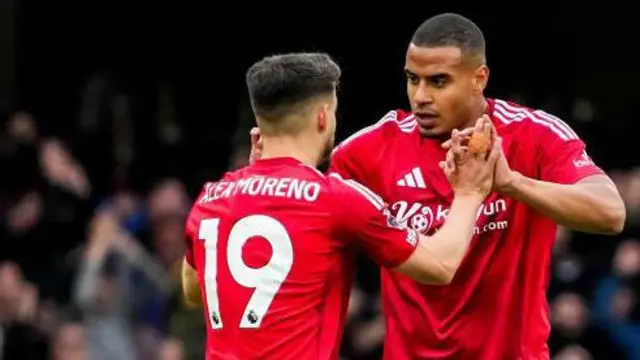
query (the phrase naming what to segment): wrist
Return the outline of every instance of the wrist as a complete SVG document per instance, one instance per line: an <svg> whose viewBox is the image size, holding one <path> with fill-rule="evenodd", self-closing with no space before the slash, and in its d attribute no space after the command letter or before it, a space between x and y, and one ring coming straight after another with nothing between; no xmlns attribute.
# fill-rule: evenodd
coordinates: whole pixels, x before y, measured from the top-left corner
<svg viewBox="0 0 640 360"><path fill-rule="evenodd" d="M507 181L498 188L497 190L505 195L512 196L517 193L524 178L524 175L516 171L512 171Z"/></svg>
<svg viewBox="0 0 640 360"><path fill-rule="evenodd" d="M454 196L455 198L470 204L475 204L479 205L483 203L486 196L479 191L473 190L464 190L454 190Z"/></svg>

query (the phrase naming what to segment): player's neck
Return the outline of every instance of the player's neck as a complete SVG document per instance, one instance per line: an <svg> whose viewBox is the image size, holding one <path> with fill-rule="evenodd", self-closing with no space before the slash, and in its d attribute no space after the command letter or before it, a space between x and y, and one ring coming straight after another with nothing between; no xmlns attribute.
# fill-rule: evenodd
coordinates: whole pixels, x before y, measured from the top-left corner
<svg viewBox="0 0 640 360"><path fill-rule="evenodd" d="M318 155L311 151L308 141L294 137L262 137L263 147L260 159L265 159L282 158L286 157L293 158L303 163L313 167L317 166L318 160Z"/></svg>
<svg viewBox="0 0 640 360"><path fill-rule="evenodd" d="M469 120L468 123L464 124L463 128L473 127L478 119L486 113L488 106L486 99L483 97L479 99L479 103L472 112Z"/></svg>

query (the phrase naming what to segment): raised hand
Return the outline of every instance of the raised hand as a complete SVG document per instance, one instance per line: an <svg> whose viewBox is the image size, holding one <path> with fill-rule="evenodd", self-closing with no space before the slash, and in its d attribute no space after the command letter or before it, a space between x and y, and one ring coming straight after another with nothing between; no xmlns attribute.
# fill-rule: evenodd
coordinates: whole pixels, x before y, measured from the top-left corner
<svg viewBox="0 0 640 360"><path fill-rule="evenodd" d="M493 133L493 129L489 120L484 117L477 120L473 129L462 132L457 130L452 131L452 138L447 146L449 150L446 157L446 160L441 162L440 166L445 173L453 188L455 193L475 193L485 198L493 188L495 169L496 165L501 153L501 139L494 137ZM475 133L491 138L493 143L487 152L469 152L467 146L469 138Z"/></svg>
<svg viewBox="0 0 640 360"><path fill-rule="evenodd" d="M501 146L498 148L499 154L495 168L493 187L494 191L503 192L517 180L519 174L511 169ZM467 128L460 131L455 130L461 144L467 144L474 131L475 127L470 128ZM491 137L493 142L495 143L498 137L497 132L493 124L487 115L484 115L483 118L489 125L491 129ZM446 149L451 149L453 142L453 135L451 139L441 145Z"/></svg>

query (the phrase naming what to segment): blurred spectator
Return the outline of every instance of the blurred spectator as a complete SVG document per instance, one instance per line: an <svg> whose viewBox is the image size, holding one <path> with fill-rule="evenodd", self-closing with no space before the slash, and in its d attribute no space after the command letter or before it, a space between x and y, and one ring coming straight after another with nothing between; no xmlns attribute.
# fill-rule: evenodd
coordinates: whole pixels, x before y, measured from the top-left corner
<svg viewBox="0 0 640 360"><path fill-rule="evenodd" d="M61 359L131 359L154 360L203 359L206 331L202 309L187 309L181 295L179 270L184 248L184 221L191 204L186 188L195 194L203 184L184 181L225 170L219 164L234 169L246 166L249 152L247 131L255 121L247 105L240 109L238 132L201 136L199 127L189 128L182 119L184 100L174 96L171 81L160 81L151 95L127 85L123 75L107 70L94 73L81 91L79 115L69 130L44 131L42 120L26 110L13 113L0 131L0 171L10 176L0 176L0 360ZM623 197L629 214L624 239L579 234L562 228L558 232L548 295L553 329L549 343L554 360L593 360L640 359L640 241L640 167L610 172ZM346 360L380 359L385 331L379 295L379 269L369 261L359 258L344 336L342 357ZM210 159L198 151L211 147L210 140L227 137L234 148L230 158ZM554 97L553 103L562 109L563 99ZM197 139L205 139L206 144L191 144ZM519 96L531 99L531 94L522 91Z"/></svg>
<svg viewBox="0 0 640 360"><path fill-rule="evenodd" d="M554 360L595 360L588 351L579 345L569 345L561 350L561 351L552 358Z"/></svg>
<svg viewBox="0 0 640 360"><path fill-rule="evenodd" d="M594 319L596 324L607 331L609 335L618 346L626 351L629 359L640 359L640 328L637 317L637 291L640 267L640 243L634 239L629 239L624 241L619 245L614 258L612 274L605 276L598 285L594 293L593 307Z"/></svg>
<svg viewBox="0 0 640 360"><path fill-rule="evenodd" d="M89 350L86 339L86 333L84 325L80 322L72 321L62 323L53 339L52 360L88 360L93 359Z"/></svg>
<svg viewBox="0 0 640 360"><path fill-rule="evenodd" d="M613 360L626 358L624 353L611 341L607 333L589 322L590 318L586 302L580 295L573 293L564 293L557 296L553 301L551 305L551 317L553 333L548 345L553 353L559 354L565 351L564 356L581 354L596 359L603 359L605 358ZM576 345L580 345L581 351L576 350Z"/></svg>
<svg viewBox="0 0 640 360"><path fill-rule="evenodd" d="M177 339L169 338L163 341L159 351L158 360L180 360L184 359L182 345Z"/></svg>
<svg viewBox="0 0 640 360"><path fill-rule="evenodd" d="M13 115L6 124L4 144L0 148L0 166L4 169L2 174L13 174L9 176L3 176L0 191L0 213L4 219L0 224L0 239L0 259L7 258L20 263L24 276L38 286L41 296L63 302L67 302L69 289L68 272L65 255L81 241L88 216L89 197L91 193L91 185L82 168L62 141L55 138L41 138L35 118L30 113L20 112Z"/></svg>
<svg viewBox="0 0 640 360"><path fill-rule="evenodd" d="M122 229L114 217L108 213L99 213L93 221L89 238L88 246L84 254L78 276L75 299L80 308L86 312L86 324L93 359L135 359L136 350L133 341L133 335L138 326L143 326L142 312L147 310L145 305L158 294L169 294L170 287L164 270L156 260L129 235Z"/></svg>
<svg viewBox="0 0 640 360"><path fill-rule="evenodd" d="M34 324L38 310L38 296L37 289L31 284L25 281L18 267L12 263L0 263L0 359L6 360L17 359L41 359L46 358L47 349L45 337Z"/></svg>

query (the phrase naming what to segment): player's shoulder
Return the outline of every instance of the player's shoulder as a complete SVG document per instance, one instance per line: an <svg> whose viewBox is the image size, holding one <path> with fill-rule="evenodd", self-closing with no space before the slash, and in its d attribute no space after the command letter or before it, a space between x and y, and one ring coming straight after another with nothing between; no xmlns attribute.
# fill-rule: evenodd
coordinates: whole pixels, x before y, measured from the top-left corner
<svg viewBox="0 0 640 360"><path fill-rule="evenodd" d="M360 204L370 204L378 210L384 209L386 205L382 197L364 185L352 179L346 179L337 173L330 173L326 176L327 180L327 188L333 198L337 201L347 206L354 205L354 202Z"/></svg>
<svg viewBox="0 0 640 360"><path fill-rule="evenodd" d="M491 116L497 128L503 128L511 130L514 133L529 137L536 137L541 136L546 137L551 136L563 141L579 140L577 133L564 121L558 117L541 109L537 109L526 106L510 101L495 98L488 101Z"/></svg>
<svg viewBox="0 0 640 360"><path fill-rule="evenodd" d="M346 138L337 146L335 151L340 149L355 148L360 148L367 147L367 145L380 146L380 142L401 135L409 135L414 131L417 125L416 119L412 113L401 110L391 110L381 117L378 121L373 124L363 128Z"/></svg>
<svg viewBox="0 0 640 360"><path fill-rule="evenodd" d="M198 195L195 199L193 203L187 219L187 226L192 222L196 222L201 217L202 213L206 211L207 207L211 205L216 193L216 187L221 184L227 183L241 179L244 175L246 177L247 167L225 172L219 179L206 181L201 187Z"/></svg>

